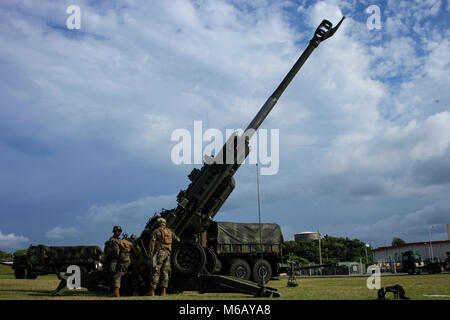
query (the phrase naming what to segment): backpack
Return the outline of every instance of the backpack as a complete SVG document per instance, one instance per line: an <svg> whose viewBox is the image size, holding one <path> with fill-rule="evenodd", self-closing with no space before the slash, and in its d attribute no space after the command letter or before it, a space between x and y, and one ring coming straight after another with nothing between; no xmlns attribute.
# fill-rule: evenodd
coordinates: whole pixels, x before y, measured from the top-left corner
<svg viewBox="0 0 450 320"><path fill-rule="evenodd" d="M114 242L118 244L119 248L119 261L128 261L131 259L130 258L129 254L132 248L132 243L129 241L125 239L114 239Z"/></svg>

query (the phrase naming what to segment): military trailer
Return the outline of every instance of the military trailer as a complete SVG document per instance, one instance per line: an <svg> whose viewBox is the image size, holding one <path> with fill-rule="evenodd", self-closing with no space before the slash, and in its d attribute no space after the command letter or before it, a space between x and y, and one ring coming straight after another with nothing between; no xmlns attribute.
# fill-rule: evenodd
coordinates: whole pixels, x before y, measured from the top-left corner
<svg viewBox="0 0 450 320"><path fill-rule="evenodd" d="M279 271L282 258L282 249L283 237L281 229L279 225L272 223L245 223L223 222L213 222L207 231L206 242L206 246L212 249L216 255L218 260L218 270L219 274L230 275L240 279L248 280L252 280L257 283L261 283L262 279L266 284L274 275L279 275Z"/></svg>
<svg viewBox="0 0 450 320"><path fill-rule="evenodd" d="M14 270L16 279L35 279L38 275L55 274L66 271L68 266L73 265L78 265L82 271L89 272L99 269L101 265L101 257L102 251L100 247L96 246L46 246L41 244L36 246L31 245L28 249L26 253L15 257L11 266Z"/></svg>

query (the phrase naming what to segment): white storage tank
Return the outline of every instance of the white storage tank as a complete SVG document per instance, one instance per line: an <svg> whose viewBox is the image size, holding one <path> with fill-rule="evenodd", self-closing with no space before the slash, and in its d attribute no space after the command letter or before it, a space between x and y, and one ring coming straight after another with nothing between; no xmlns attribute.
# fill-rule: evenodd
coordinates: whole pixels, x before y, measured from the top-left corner
<svg viewBox="0 0 450 320"><path fill-rule="evenodd" d="M297 234L294 235L295 242L296 241L311 239L318 240L320 236L321 235L317 232L311 232L307 231L309 232L304 232Z"/></svg>

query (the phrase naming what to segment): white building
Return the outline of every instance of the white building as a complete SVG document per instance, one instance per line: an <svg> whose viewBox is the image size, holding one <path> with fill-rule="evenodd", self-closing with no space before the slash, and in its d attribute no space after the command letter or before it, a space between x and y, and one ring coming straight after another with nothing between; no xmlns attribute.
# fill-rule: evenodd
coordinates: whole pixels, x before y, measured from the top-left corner
<svg viewBox="0 0 450 320"><path fill-rule="evenodd" d="M431 259L432 257L436 260L441 261L445 261L447 258L447 252L450 252L450 240L446 240L444 241L432 241L430 247L430 242L422 242L408 243L394 247L390 246L386 247L380 247L372 250L374 258L374 263L380 263L394 261L400 261L402 253L411 250L417 251L423 260Z"/></svg>

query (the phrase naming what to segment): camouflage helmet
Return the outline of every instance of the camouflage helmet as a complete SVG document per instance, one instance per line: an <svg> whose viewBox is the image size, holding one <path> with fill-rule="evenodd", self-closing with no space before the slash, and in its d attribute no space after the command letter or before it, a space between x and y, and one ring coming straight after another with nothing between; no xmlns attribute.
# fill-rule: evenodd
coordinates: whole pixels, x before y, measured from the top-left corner
<svg viewBox="0 0 450 320"><path fill-rule="evenodd" d="M122 230L121 226L114 226L113 229L112 233L113 232L119 231L122 232Z"/></svg>
<svg viewBox="0 0 450 320"><path fill-rule="evenodd" d="M131 237L132 240L136 240L137 239L137 235L136 234L132 234Z"/></svg>
<svg viewBox="0 0 450 320"><path fill-rule="evenodd" d="M160 225L164 224L165 226L167 224L165 219L161 217L157 219L158 224Z"/></svg>

